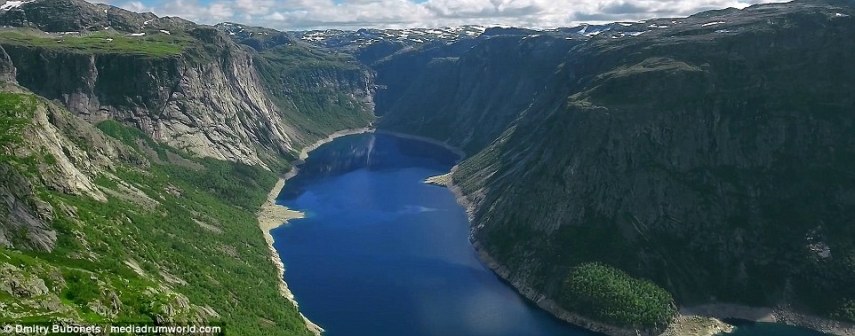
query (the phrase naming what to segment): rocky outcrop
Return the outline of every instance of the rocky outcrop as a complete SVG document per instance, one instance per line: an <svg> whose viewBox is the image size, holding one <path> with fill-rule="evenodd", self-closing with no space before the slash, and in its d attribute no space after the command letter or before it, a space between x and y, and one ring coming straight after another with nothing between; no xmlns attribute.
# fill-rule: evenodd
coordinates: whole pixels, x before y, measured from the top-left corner
<svg viewBox="0 0 855 336"><path fill-rule="evenodd" d="M150 13L139 14L102 4L90 4L81 0L39 0L23 3L0 12L0 24L15 27L30 27L46 32L72 33L63 44L49 45L0 40L17 72L13 75L21 85L41 96L60 101L73 112L93 123L113 119L135 126L156 140L200 156L265 166L279 166L283 157L292 157L298 148L339 129L366 126L373 117L373 76L366 68L301 42L293 41L286 33L264 28L228 26L208 27L175 18L159 18ZM178 47L178 52L140 52L113 47L104 49L75 46L76 38L91 38L89 31L118 36L102 36L110 43L115 44L124 37L148 41L150 49ZM318 128L317 122L327 110L333 110L330 120L344 119L346 126L332 121ZM271 63L284 63L284 69L304 69L312 62L311 71L294 72L265 66ZM318 58L327 58L318 66Z"/></svg>
<svg viewBox="0 0 855 336"><path fill-rule="evenodd" d="M16 84L16 70L9 56L4 49L0 46L0 82L7 83Z"/></svg>
<svg viewBox="0 0 855 336"><path fill-rule="evenodd" d="M90 124L75 118L62 108L36 98L13 86L7 86L4 90L13 90L33 100L34 104L28 124L22 133L23 143L13 148L16 157L26 158L24 162L14 163L6 162L0 163L0 175L4 176L0 188L5 206L0 212L5 212L7 216L0 216L0 243L7 247L45 251L52 251L58 236L50 224L55 218L55 209L37 195L37 188L29 181L34 177L22 175L20 165L28 166L35 171L29 173L38 175L36 184L49 190L66 194L86 196L102 201L106 200L106 195L93 183L93 178L103 170L113 168L116 161L140 162L142 159L103 135Z"/></svg>
<svg viewBox="0 0 855 336"><path fill-rule="evenodd" d="M150 24L158 19L153 13L136 13L115 7L102 4L91 4L81 0L36 0L34 1L24 1L20 4L4 11L0 16L0 25L18 27L30 27L49 32L66 32L99 31L110 28L129 32L136 32L143 31Z"/></svg>
<svg viewBox="0 0 855 336"><path fill-rule="evenodd" d="M2 206L0 210L0 245L10 248L26 249L44 251L51 251L56 244L57 234L48 223L53 217L53 209L49 204L40 201L35 197L32 185L8 167L2 166L0 170L0 174L3 178L3 183L0 183L0 191Z"/></svg>
<svg viewBox="0 0 855 336"><path fill-rule="evenodd" d="M62 101L69 109L93 122L109 119L115 119L132 124L164 143L203 156L244 162L250 164L262 164L254 144L286 153L292 145L290 137L295 131L282 123L275 108L262 91L250 57L235 46L226 44L221 51L222 62L208 63L185 56L154 59L129 55L82 54L24 46L11 46L7 47L18 72L18 82L41 96ZM43 78L55 78L44 82ZM227 42L223 39L214 42Z"/></svg>

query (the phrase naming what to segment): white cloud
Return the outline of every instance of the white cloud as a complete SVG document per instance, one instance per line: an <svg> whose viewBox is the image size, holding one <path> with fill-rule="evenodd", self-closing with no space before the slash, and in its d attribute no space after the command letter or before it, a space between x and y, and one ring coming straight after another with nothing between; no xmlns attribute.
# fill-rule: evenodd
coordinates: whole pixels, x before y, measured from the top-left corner
<svg viewBox="0 0 855 336"><path fill-rule="evenodd" d="M588 1L568 0L428 0L417 3L410 0L176 0L151 0L147 2L119 0L101 0L134 11L150 11L162 16L178 16L201 23L212 24L224 21L231 21L288 30L297 29L381 27L423 27L452 26L468 24L493 25L509 25L541 28L574 25L585 22L594 23L662 17L686 16L702 10L732 7L741 8L755 3L772 1L764 0L593 0Z"/></svg>
<svg viewBox="0 0 855 336"><path fill-rule="evenodd" d="M136 12L146 12L151 10L152 9L148 8L139 1L131 1L126 3L122 6L123 8Z"/></svg>

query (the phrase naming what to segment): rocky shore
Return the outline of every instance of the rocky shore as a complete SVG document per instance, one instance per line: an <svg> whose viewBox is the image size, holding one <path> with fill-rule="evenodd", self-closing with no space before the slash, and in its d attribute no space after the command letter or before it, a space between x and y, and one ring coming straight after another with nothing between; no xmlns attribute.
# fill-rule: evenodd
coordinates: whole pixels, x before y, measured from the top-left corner
<svg viewBox="0 0 855 336"><path fill-rule="evenodd" d="M738 304L720 303L688 307L683 307L679 310L681 315L695 315L706 316L721 319L735 319L759 322L779 323L789 325L802 327L820 331L826 333L842 336L855 336L855 325L848 323L826 319L819 317L795 312L789 306L778 306L773 308L765 307L752 307Z"/></svg>

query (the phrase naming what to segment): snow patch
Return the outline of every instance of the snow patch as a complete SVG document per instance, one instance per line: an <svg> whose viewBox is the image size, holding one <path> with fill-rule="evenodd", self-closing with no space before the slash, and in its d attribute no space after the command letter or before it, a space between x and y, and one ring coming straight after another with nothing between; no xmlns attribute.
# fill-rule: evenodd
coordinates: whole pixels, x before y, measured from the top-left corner
<svg viewBox="0 0 855 336"><path fill-rule="evenodd" d="M843 13L841 13L837 12L839 13L835 13L835 17L848 17L851 16Z"/></svg>
<svg viewBox="0 0 855 336"><path fill-rule="evenodd" d="M128 36L137 37L144 36L147 34L145 33L133 33Z"/></svg>
<svg viewBox="0 0 855 336"><path fill-rule="evenodd" d="M705 27L716 25L723 24L727 22L721 21L715 21L717 22L713 22L705 23L700 26Z"/></svg>
<svg viewBox="0 0 855 336"><path fill-rule="evenodd" d="M0 6L0 10L7 11L14 8L17 8L24 4L29 3L34 1L35 0L31 0L27 1L8 1L4 4Z"/></svg>
<svg viewBox="0 0 855 336"><path fill-rule="evenodd" d="M167 30L158 30L162 33L167 35L171 35L171 32Z"/></svg>
<svg viewBox="0 0 855 336"><path fill-rule="evenodd" d="M716 30L715 33L730 33L734 32L732 30L722 29L720 30Z"/></svg>

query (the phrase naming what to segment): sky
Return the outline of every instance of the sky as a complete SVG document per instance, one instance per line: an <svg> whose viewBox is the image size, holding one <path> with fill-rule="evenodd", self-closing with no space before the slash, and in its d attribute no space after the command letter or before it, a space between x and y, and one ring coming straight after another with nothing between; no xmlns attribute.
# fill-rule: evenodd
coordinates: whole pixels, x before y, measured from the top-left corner
<svg viewBox="0 0 855 336"><path fill-rule="evenodd" d="M765 0L640 0L634 1L612 0L343 0L95 0L138 12L152 12L160 16L177 16L204 24L213 24L226 21L286 30L382 28L433 27L468 25L495 25L543 28L577 25L581 23L602 23L620 21L633 21L650 18L687 16L700 11L731 7L742 8L755 3L774 1Z"/></svg>

